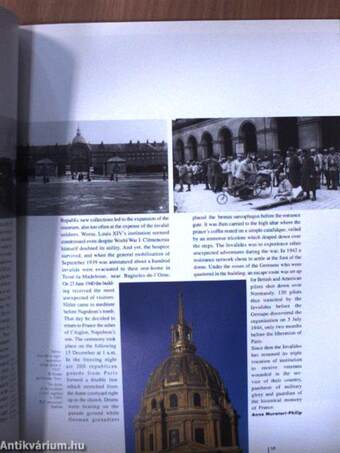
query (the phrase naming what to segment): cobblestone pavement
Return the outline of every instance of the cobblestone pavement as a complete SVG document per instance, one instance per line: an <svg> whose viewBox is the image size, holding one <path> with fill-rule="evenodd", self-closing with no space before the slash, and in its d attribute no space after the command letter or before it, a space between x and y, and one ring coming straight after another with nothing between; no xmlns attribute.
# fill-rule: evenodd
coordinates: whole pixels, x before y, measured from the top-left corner
<svg viewBox="0 0 340 453"><path fill-rule="evenodd" d="M118 182L106 180L80 181L57 178L46 184L39 181L18 184L19 201L18 215L77 215L147 213L157 213L168 212L168 181L158 177L151 177L135 176L137 177L120 178Z"/></svg>
<svg viewBox="0 0 340 453"><path fill-rule="evenodd" d="M176 212L195 212L245 210L254 209L260 206L274 201L273 197L278 189L273 188L272 194L264 194L255 199L244 201L228 195L227 200L225 204L219 204L217 201L217 194L209 190L204 190L205 185L203 184L192 186L191 192L174 192L174 200ZM329 209L340 208L340 187L337 191L333 190L328 190L324 186L316 192L317 201L305 200L298 203L271 208L277 210L291 210L320 209Z"/></svg>

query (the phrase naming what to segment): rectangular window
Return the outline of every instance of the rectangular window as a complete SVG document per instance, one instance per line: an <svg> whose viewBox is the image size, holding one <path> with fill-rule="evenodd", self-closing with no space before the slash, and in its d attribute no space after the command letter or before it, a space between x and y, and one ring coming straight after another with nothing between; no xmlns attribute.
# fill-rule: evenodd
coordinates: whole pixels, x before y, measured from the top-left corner
<svg viewBox="0 0 340 453"><path fill-rule="evenodd" d="M204 444L205 443L204 434L204 429L202 428L195 428L195 441L198 443Z"/></svg>

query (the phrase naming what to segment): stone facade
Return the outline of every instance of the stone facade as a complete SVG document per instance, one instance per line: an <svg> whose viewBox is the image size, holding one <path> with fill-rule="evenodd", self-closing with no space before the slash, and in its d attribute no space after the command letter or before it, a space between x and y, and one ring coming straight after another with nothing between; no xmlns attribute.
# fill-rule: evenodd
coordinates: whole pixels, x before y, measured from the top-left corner
<svg viewBox="0 0 340 453"><path fill-rule="evenodd" d="M177 120L173 122L173 153L175 161L202 160L212 155L218 158L241 153L253 152L258 153L270 153L274 150L280 150L284 155L289 146L297 148L320 148L332 146L340 148L340 117L250 117L243 118L204 119L192 120Z"/></svg>
<svg viewBox="0 0 340 453"><path fill-rule="evenodd" d="M228 398L222 381L217 370L196 354L196 348L192 340L192 330L185 320L182 300L180 296L178 319L177 323L171 327L171 355L158 366L150 376L141 403L141 408L135 420L135 431L136 453L147 452L221 452L239 453L237 434L237 416Z"/></svg>
<svg viewBox="0 0 340 453"><path fill-rule="evenodd" d="M54 163L57 169L56 173L59 177L69 173L85 172L84 173L90 172L95 175L109 175L112 168L112 158L120 158L124 165L120 164L123 173L130 172L158 172L163 171L163 167L167 165L167 146L165 142L157 143L155 142L115 144L91 144L83 137L78 129L75 136L70 144L63 145L59 144L42 146L20 146L18 154L18 172L20 175L29 176L33 175L38 162L44 159L48 159Z"/></svg>

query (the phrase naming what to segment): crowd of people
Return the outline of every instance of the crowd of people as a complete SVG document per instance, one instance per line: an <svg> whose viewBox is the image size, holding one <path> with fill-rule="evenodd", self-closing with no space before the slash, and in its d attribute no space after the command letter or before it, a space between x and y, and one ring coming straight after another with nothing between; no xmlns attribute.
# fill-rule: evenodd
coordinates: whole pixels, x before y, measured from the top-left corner
<svg viewBox="0 0 340 453"><path fill-rule="evenodd" d="M201 161L174 162L174 190L182 192L186 185L186 191L191 191L191 185L205 184L205 189L217 192L222 191L224 187L229 189L244 184L253 184L258 174L265 169L270 176L272 186L278 187L277 194L288 194L300 186L306 199L316 200L316 190L324 186L329 190L337 190L339 185L340 153L333 147L321 150L315 148L305 149L297 149L290 146L284 155L280 150L276 150L271 153L262 153L261 157L255 153L251 152L246 155L229 156L218 159L212 156Z"/></svg>

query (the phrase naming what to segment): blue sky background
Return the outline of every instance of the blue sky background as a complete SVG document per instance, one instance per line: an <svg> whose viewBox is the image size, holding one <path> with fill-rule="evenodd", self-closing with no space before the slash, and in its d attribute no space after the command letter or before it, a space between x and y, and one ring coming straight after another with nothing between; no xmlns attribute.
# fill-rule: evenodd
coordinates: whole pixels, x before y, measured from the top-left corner
<svg viewBox="0 0 340 453"><path fill-rule="evenodd" d="M232 405L240 416L238 429L240 445L244 452L248 452L247 382L246 285L245 281L208 281L202 282L131 283L120 284L120 301L124 399L126 446L127 453L134 453L134 435L133 420L139 411L141 398L149 375L170 353L170 327L177 319L178 293L183 292L185 319L193 328L193 338L198 354L217 369L227 389Z"/></svg>

